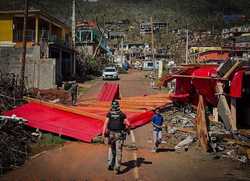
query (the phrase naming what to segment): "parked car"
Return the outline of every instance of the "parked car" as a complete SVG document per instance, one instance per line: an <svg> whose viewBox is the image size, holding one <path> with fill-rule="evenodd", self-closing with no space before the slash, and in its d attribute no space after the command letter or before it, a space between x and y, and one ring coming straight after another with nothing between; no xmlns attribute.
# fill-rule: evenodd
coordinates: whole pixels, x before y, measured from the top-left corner
<svg viewBox="0 0 250 181"><path fill-rule="evenodd" d="M117 69L114 67L108 67L104 68L102 75L103 79L104 80L117 80L119 79L119 75Z"/></svg>

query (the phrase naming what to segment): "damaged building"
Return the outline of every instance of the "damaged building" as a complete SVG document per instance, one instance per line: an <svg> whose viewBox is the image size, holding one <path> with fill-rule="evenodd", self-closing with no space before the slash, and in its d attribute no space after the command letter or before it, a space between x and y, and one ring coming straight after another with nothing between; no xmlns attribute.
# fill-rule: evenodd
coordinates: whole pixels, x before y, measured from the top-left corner
<svg viewBox="0 0 250 181"><path fill-rule="evenodd" d="M74 50L72 49L71 36L71 29L64 23L60 20L39 9L33 9L28 11L26 40L27 40L26 70L25 75L25 81L26 87L30 88L33 87L43 89L53 88L65 81L73 78L75 74ZM9 11L0 11L0 69L2 73L14 73L15 75L19 76L21 68L21 56L23 49L23 30L24 14L23 10L11 10Z"/></svg>

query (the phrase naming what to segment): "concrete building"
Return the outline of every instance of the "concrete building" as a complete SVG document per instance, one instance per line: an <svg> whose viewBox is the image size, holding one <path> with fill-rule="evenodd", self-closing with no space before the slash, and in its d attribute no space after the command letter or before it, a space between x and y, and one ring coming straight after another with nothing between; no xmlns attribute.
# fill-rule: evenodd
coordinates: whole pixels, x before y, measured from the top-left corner
<svg viewBox="0 0 250 181"><path fill-rule="evenodd" d="M86 21L84 21L85 23L78 22L77 26L76 35L76 45L77 49L87 55L92 56L96 53L97 54L100 56L104 56L107 54L112 54L112 53L108 46L108 40L106 36L101 32L98 29L94 23L93 24L92 22L90 27L90 23L86 23ZM96 48L99 47L98 49ZM96 51L97 49L97 53Z"/></svg>
<svg viewBox="0 0 250 181"><path fill-rule="evenodd" d="M140 24L140 34L144 35L147 34L151 34L152 32L151 28L152 26L150 22L144 22ZM153 32L162 31L162 30L166 30L168 25L166 22L153 22Z"/></svg>
<svg viewBox="0 0 250 181"><path fill-rule="evenodd" d="M33 10L29 10L27 21L27 33L26 37L27 43L27 65L25 74L29 84L25 85L29 87L46 88L52 88L64 81L69 80L75 75L75 70L74 51L71 46L71 29L65 23L41 10ZM13 10L9 11L0 11L0 63L1 65L0 70L4 72L7 70L10 73L20 74L21 68L21 63L20 58L22 54L23 28L24 14L23 10ZM39 76L35 75L40 72ZM34 66L33 70L30 66Z"/></svg>

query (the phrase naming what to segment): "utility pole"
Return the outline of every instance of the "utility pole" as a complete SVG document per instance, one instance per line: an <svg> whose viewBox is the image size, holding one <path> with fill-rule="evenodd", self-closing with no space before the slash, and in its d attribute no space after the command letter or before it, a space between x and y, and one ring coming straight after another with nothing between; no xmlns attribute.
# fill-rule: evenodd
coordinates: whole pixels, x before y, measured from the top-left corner
<svg viewBox="0 0 250 181"><path fill-rule="evenodd" d="M76 4L76 0L72 0L72 35L73 47L75 47L76 38L75 34L76 28L76 21L75 12Z"/></svg>
<svg viewBox="0 0 250 181"><path fill-rule="evenodd" d="M123 59L124 55L124 38L122 38L121 43L121 60L122 66L124 63L124 57Z"/></svg>
<svg viewBox="0 0 250 181"><path fill-rule="evenodd" d="M156 63L154 51L154 30L153 21L153 17L150 18L151 30L151 47L152 45L151 49L152 57L154 65L154 71L156 75Z"/></svg>
<svg viewBox="0 0 250 181"><path fill-rule="evenodd" d="M25 85L24 86L25 72L26 59L27 43L26 37L27 31L27 26L28 10L28 2L29 4L28 0L25 0L24 16L23 29L23 47L22 58L21 75L21 80L20 85L21 83L21 93L20 91L21 98L23 98Z"/></svg>
<svg viewBox="0 0 250 181"><path fill-rule="evenodd" d="M76 55L75 51L76 37L76 18L75 14L76 10L76 0L72 0L72 35L73 49L74 53L73 54L73 71L75 75L76 73Z"/></svg>
<svg viewBox="0 0 250 181"><path fill-rule="evenodd" d="M189 49L188 46L189 48L189 34L188 25L187 23L186 36L186 59L185 63L188 64L188 59L189 51L188 53Z"/></svg>

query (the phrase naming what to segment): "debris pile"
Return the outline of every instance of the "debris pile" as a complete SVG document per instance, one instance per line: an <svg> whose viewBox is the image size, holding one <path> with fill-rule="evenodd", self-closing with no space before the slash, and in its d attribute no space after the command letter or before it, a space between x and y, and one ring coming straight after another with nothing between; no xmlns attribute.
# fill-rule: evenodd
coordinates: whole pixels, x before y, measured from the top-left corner
<svg viewBox="0 0 250 181"><path fill-rule="evenodd" d="M166 136L168 146L173 147L176 151L180 151L183 149L187 151L189 146L197 140L196 136L195 125L195 118L196 114L192 112L188 111L189 113L187 114L185 109L181 109L177 107L172 107L170 111L169 109L164 115L166 121L165 126L166 124L166 132L167 132Z"/></svg>
<svg viewBox="0 0 250 181"><path fill-rule="evenodd" d="M210 139L210 143L209 141L210 147L212 152L214 152L216 157L219 158L229 158L235 160L237 160L243 163L247 163L247 160L250 159L248 152L250 148L250 137L247 137L242 135L238 132L233 133L233 134L228 131L225 130L220 123L216 123L212 122L214 123L210 123L209 129L210 129L209 133Z"/></svg>
<svg viewBox="0 0 250 181"><path fill-rule="evenodd" d="M55 103L60 103L64 104L69 102L70 101L70 97L69 92L62 89L48 89L44 90L34 89L32 91L32 97L44 100L45 101L51 101Z"/></svg>
<svg viewBox="0 0 250 181"><path fill-rule="evenodd" d="M17 118L13 117L6 117L0 116L0 174L2 174L11 169L18 166L21 166L29 156L31 150L30 148L31 144L35 142L37 137L33 136L32 137L32 132L25 129L24 120L22 119Z"/></svg>
<svg viewBox="0 0 250 181"><path fill-rule="evenodd" d="M249 155L250 148L250 135L249 131L245 130L241 130L233 133L226 130L224 124L221 122L216 122L211 119L208 123L208 151L212 154L210 155L219 158L229 158L233 160L237 160L243 163L247 163L248 160L250 160L250 153ZM191 111L186 112L184 108L172 107L171 109L164 113L166 130L166 142L168 146L173 148L179 152L183 150L188 151L189 146L194 146L198 144L201 144L198 137L196 121L197 116L195 112Z"/></svg>
<svg viewBox="0 0 250 181"><path fill-rule="evenodd" d="M0 113L10 109L16 106L17 105L21 102L20 97L20 79L14 74L10 73L4 74L0 72Z"/></svg>

